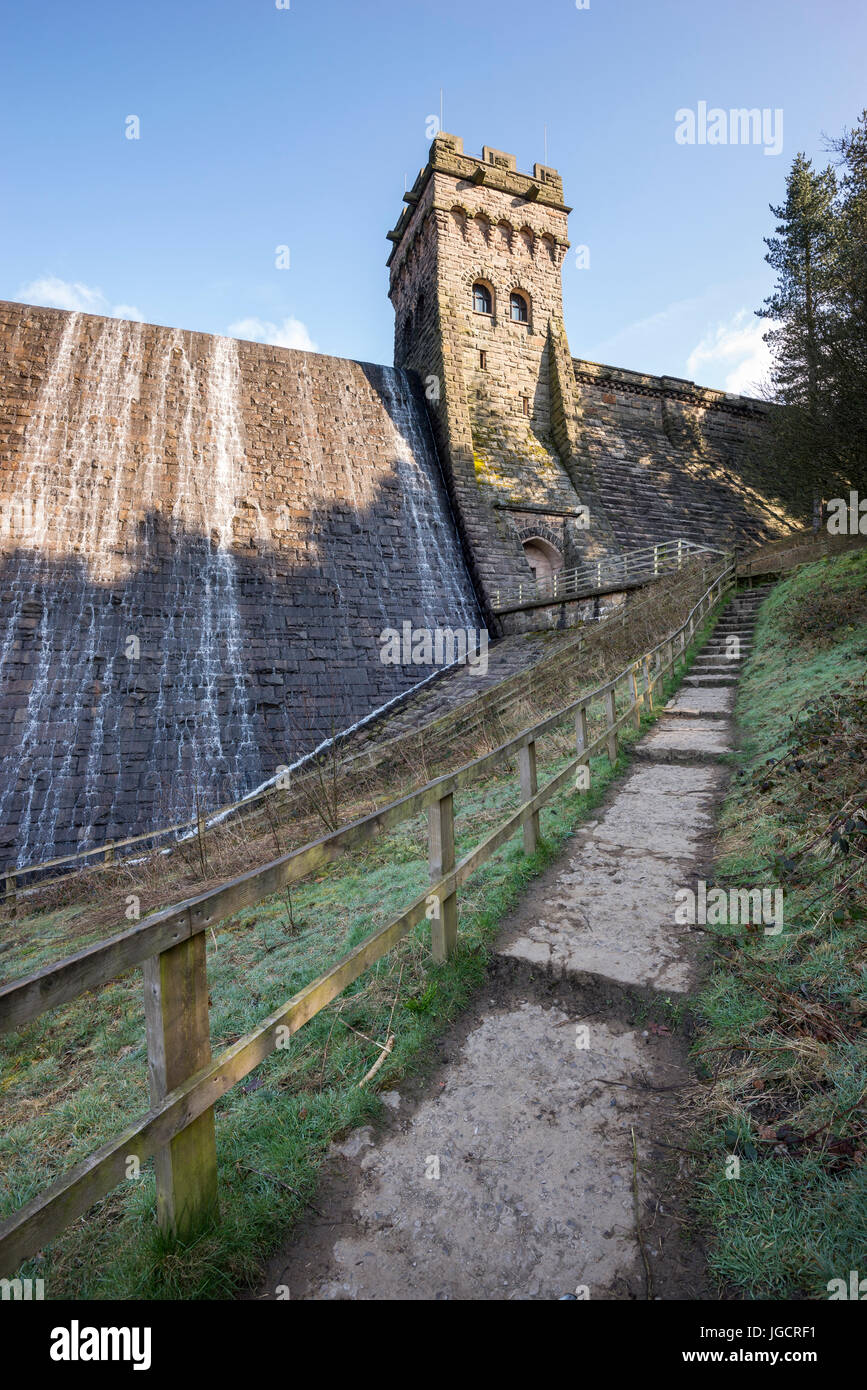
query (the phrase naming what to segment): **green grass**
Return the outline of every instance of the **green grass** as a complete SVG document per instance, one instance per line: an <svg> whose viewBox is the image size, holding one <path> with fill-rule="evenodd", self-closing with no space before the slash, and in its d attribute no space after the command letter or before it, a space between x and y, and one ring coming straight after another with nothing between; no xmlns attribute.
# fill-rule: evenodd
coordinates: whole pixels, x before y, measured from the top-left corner
<svg viewBox="0 0 867 1390"><path fill-rule="evenodd" d="M484 979L491 943L526 884L551 862L574 827L591 813L628 760L630 746L641 734L630 727L621 731L621 753L613 769L605 756L592 759L590 791L579 795L564 789L542 812L543 839L532 858L522 854L520 832L475 874L459 893L459 948L445 965L432 964L427 926L423 924L240 1084L216 1104L221 1221L188 1247L165 1241L155 1223L153 1166L109 1195L20 1271L45 1280L47 1298L225 1298L258 1279L263 1261L314 1199L320 1165L331 1141L382 1113L378 1094L425 1066L432 1041L465 1006ZM0 1042L0 1214L8 1215L148 1107L141 975L139 971L48 1014ZM285 894L276 896L220 924L207 940L213 1050L227 1046L420 894L426 885L426 823L422 818L338 861L292 891L291 916ZM513 769L462 790L456 798L456 847L460 858L520 803L517 776ZM12 976L56 956L69 926L68 912L18 924L6 945L5 970ZM571 724L539 744L540 786L572 757ZM370 1089L357 1086L377 1056L391 1021L397 1042ZM716 618L697 634L689 656L703 643ZM678 688L680 669L657 702Z"/></svg>
<svg viewBox="0 0 867 1390"><path fill-rule="evenodd" d="M698 1003L701 1032L695 1055L710 1086L698 1185L701 1215L712 1236L711 1266L722 1286L741 1298L828 1298L827 1281L867 1267L867 1027L867 897L864 874L867 824L857 820L857 807L867 805L867 557L862 551L808 565L775 588L761 612L753 652L740 686L737 713L744 740L735 760L738 771L722 813L722 836L716 882L723 887L782 886L786 925L777 937L728 925L710 945L715 966ZM740 1177L726 1177L727 1155L740 1158Z"/></svg>

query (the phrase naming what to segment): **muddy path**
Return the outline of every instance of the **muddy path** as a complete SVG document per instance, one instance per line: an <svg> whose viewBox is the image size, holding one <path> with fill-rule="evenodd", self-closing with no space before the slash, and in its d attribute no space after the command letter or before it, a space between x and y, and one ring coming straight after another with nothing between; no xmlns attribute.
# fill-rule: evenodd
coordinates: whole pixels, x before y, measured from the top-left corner
<svg viewBox="0 0 867 1390"><path fill-rule="evenodd" d="M737 739L732 714L739 659L726 668L712 649L639 746L634 763L503 923L486 982L471 1006L440 1040L422 1073L383 1096L388 1112L382 1124L357 1130L330 1152L313 1210L269 1264L255 1297L266 1299L715 1299L700 1238L689 1217L684 1167L700 1091L689 1058L689 1002L702 976L703 932L675 922L676 893L709 873L716 817L730 774L724 758ZM719 651L732 631L749 640L758 595L738 599L715 639Z"/></svg>

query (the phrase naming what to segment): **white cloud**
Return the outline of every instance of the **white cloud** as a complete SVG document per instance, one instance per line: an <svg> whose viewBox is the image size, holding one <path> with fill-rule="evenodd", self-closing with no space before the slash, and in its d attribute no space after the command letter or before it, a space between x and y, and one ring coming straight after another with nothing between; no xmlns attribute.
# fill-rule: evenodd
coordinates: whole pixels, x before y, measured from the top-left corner
<svg viewBox="0 0 867 1390"><path fill-rule="evenodd" d="M119 304L112 307L110 312L110 316L129 320L144 322L146 318L139 309L135 306L123 304Z"/></svg>
<svg viewBox="0 0 867 1390"><path fill-rule="evenodd" d="M144 315L137 307L125 304L112 305L101 289L92 287L80 282L67 282L56 276L48 275L36 279L18 290L18 299L24 302L38 305L138 321L144 321Z"/></svg>
<svg viewBox="0 0 867 1390"><path fill-rule="evenodd" d="M280 324L250 316L230 324L226 332L231 336L293 349L316 352L317 347L310 337L307 327L299 320L293 317L285 317Z"/></svg>
<svg viewBox="0 0 867 1390"><path fill-rule="evenodd" d="M707 314L708 296L701 296L678 301L641 319L626 324L599 342L588 345L587 350L578 354L592 361L650 371L654 369L646 364L655 358L670 362L676 360L678 340L689 328L690 322L703 320ZM667 367L657 364L658 370L665 371Z"/></svg>
<svg viewBox="0 0 867 1390"><path fill-rule="evenodd" d="M776 326L771 320L759 319L748 309L741 309L727 322L718 323L708 331L689 356L687 363L687 375L702 385L717 385L730 392L747 395L760 395L763 383L768 379L771 363L771 355L767 344L763 340L763 335Z"/></svg>

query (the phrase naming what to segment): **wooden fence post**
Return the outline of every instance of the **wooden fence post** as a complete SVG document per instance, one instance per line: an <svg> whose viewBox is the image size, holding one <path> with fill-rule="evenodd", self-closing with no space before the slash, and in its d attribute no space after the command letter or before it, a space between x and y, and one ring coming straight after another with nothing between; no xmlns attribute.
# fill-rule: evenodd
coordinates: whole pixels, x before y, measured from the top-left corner
<svg viewBox="0 0 867 1390"><path fill-rule="evenodd" d="M518 750L518 762L520 777L522 801L526 801L532 798L538 790L536 753L536 743L532 741ZM534 811L526 816L523 821L523 832L524 850L527 855L535 852L540 832L539 811Z"/></svg>
<svg viewBox="0 0 867 1390"><path fill-rule="evenodd" d="M587 709L585 705L581 705L577 710L575 716L576 738L576 750L579 755L589 742L588 730Z"/></svg>
<svg viewBox="0 0 867 1390"><path fill-rule="evenodd" d="M644 679L644 699L646 706L649 711L653 711L653 689L651 673L651 660L648 656L643 659Z"/></svg>
<svg viewBox="0 0 867 1390"><path fill-rule="evenodd" d="M143 962L150 1099L154 1105L211 1061L205 933L200 932ZM161 1230L187 1240L218 1215L217 1174L214 1109L209 1108L176 1136L156 1155L157 1215Z"/></svg>
<svg viewBox="0 0 867 1390"><path fill-rule="evenodd" d="M640 721L641 717L639 705L640 698L639 691L639 686L637 673L638 669L638 664L634 664L631 669L631 682L633 702L632 709L632 723L637 730L640 726Z"/></svg>
<svg viewBox="0 0 867 1390"><path fill-rule="evenodd" d="M611 731L608 736L607 745L609 759L612 765L616 762L618 753L618 745L617 732L614 726L616 722L616 709L615 692L612 688L605 692L606 722Z"/></svg>
<svg viewBox="0 0 867 1390"><path fill-rule="evenodd" d="M431 883L438 882L455 868L454 795L450 793L440 798L428 808L429 867ZM451 893L439 903L439 917L431 920L432 953L435 961L441 963L451 955L455 947L457 938L457 893Z"/></svg>
<svg viewBox="0 0 867 1390"><path fill-rule="evenodd" d="M587 707L583 704L575 711L576 753L580 756L589 743L589 734L587 712ZM584 758L578 768L585 767L587 774L587 789L589 789L590 763L589 758ZM578 788L578 776L576 776L576 791Z"/></svg>

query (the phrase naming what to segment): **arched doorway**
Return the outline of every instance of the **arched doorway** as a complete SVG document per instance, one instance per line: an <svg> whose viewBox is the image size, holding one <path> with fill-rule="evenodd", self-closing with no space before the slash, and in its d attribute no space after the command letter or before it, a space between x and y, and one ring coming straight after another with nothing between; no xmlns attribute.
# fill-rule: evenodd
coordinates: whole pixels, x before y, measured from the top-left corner
<svg viewBox="0 0 867 1390"><path fill-rule="evenodd" d="M542 537L534 536L522 541L525 557L538 583L550 578L563 568L563 556L557 548Z"/></svg>

